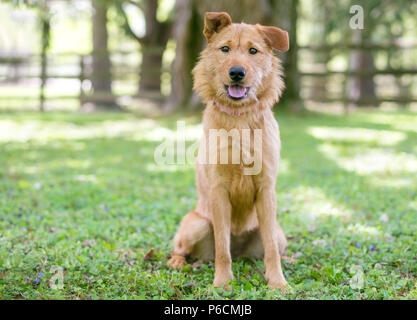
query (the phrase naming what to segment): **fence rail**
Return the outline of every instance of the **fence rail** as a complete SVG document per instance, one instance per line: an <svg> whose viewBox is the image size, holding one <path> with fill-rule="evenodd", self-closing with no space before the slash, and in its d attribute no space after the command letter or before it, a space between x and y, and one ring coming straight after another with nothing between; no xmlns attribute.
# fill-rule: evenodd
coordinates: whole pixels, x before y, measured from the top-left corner
<svg viewBox="0 0 417 320"><path fill-rule="evenodd" d="M101 101L113 101L117 98L126 95L121 93L107 94L98 94L84 88L85 81L90 81L93 79L103 79L111 76L112 81L119 81L130 82L130 86L137 86L140 70L138 53L122 51L114 51L109 54L113 61L110 74L106 72L92 72L92 62L93 54L82 54L71 52L66 52L58 54L49 54L44 60L41 55L28 55L17 57L0 56L0 89L6 85L21 87L26 86L28 81L32 83L37 79L35 86L37 94L31 94L21 93L14 95L0 90L0 102L9 101L28 101L39 100L39 109L43 110L45 102L49 101L66 100L78 100L80 105L87 101L93 101L98 98ZM47 91L50 83L57 80L74 80L78 82L73 84L71 92L77 92L72 94L48 94ZM131 55L133 58L128 60L119 58L126 55Z"/></svg>
<svg viewBox="0 0 417 320"><path fill-rule="evenodd" d="M308 52L313 53L328 52L331 57L335 52L349 54L353 51L389 52L394 52L415 50L417 55L417 39L399 39L395 41L379 43L362 43L358 44L350 43L328 44L322 44L303 46L298 47L298 53ZM399 78L403 76L411 76L415 77L417 74L417 68L413 67L407 68L403 67L399 68L373 69L363 68L359 70L334 70L328 69L326 64L324 70L314 71L297 70L297 75L301 80L306 79L325 79L329 77L339 76L343 77L342 83L346 84L350 80L354 78L369 78L373 79L377 76L391 76L395 78ZM339 102L346 105L350 103L357 104L374 105L378 105L383 102L404 103L417 102L417 96L408 95L386 96L385 97L377 96L373 98L349 98L345 90L342 96L336 97L330 97L325 95L321 96L312 95L304 98L306 99L326 103Z"/></svg>
<svg viewBox="0 0 417 320"><path fill-rule="evenodd" d="M411 49L417 49L417 39L399 39L395 41L376 43L363 43L359 44L349 43L325 44L314 44L302 46L298 46L299 51L300 50L328 51L337 50L371 50L376 51L380 50L385 51L404 50Z"/></svg>
<svg viewBox="0 0 417 320"><path fill-rule="evenodd" d="M104 95L94 97L89 89L85 89L85 81L92 81L92 54L83 55L75 52L66 52L58 54L48 54L43 60L41 55L29 55L18 57L0 56L0 85L21 86L27 85L23 81L29 81L37 80L36 85L39 90L38 94L30 94L20 92L14 95L0 90L0 102L38 100L42 111L44 102L62 100L78 100L80 104L88 100L101 99L113 99L127 94L116 92L112 95ZM325 79L340 76L345 85L350 78L373 78L379 76L391 76L396 79L405 76L417 76L417 68L393 68L370 70L365 69L357 70L328 70L327 65L320 71L296 70L296 77L291 77L300 81L308 79L314 83L315 79ZM352 50L383 51L399 51L417 50L417 39L381 43L345 44L323 44L304 46L299 46L297 51L299 55L305 52L310 53L329 52L330 55L343 51L348 55ZM111 76L113 81L122 81L130 82L130 87L138 88L140 69L138 52L116 51L110 53L112 60ZM404 103L417 102L417 97L401 94L395 97L391 96L382 97L353 99L349 98L345 91L338 97L324 95L320 96L305 96L300 98L328 103L332 102L377 104L384 102ZM71 84L77 88L76 93L67 94L63 92L52 95L48 93L47 87L53 82L58 80L75 80L79 83ZM94 77L107 77L106 72L95 72ZM136 95L135 91L126 95ZM133 55L128 59L124 59L128 55ZM155 74L160 75L158 70Z"/></svg>

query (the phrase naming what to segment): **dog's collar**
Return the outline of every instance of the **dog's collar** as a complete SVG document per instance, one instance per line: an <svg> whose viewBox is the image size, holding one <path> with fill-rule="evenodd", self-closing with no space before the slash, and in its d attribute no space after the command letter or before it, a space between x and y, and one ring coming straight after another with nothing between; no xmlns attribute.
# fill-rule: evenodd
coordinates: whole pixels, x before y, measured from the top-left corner
<svg viewBox="0 0 417 320"><path fill-rule="evenodd" d="M214 100L213 101L213 105L218 108L221 112L225 113L231 116L235 116L236 117L242 115L246 113L250 110L250 107L248 106L235 107L235 108L227 106L220 104Z"/></svg>

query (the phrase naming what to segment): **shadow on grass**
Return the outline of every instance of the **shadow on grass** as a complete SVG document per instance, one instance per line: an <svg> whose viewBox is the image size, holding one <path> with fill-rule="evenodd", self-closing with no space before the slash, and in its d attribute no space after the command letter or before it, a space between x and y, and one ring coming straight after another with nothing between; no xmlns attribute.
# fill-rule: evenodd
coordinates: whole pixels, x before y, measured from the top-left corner
<svg viewBox="0 0 417 320"><path fill-rule="evenodd" d="M20 248L23 236L31 245L47 249L51 260L61 260L65 254L81 272L90 273L87 263L129 267L115 252L129 248L139 248L146 253L149 247L156 247L156 259L150 264L160 272L172 275L162 264L171 247L171 240L183 215L196 204L194 166L178 167L155 166L153 152L160 142L143 139L132 140L122 132L121 136L104 138L92 137L57 140L0 143L0 202L3 206L3 225L11 234L11 253L27 263L26 244ZM416 273L416 213L412 206L417 197L415 172L403 170L404 163L393 164L398 170L382 170L366 173L347 169L341 158L352 159L359 154L374 150L396 154L407 154L411 160L416 157L417 133L411 130L401 130L386 123L374 123L355 117L343 117L312 114L300 117L284 113L276 115L281 128L282 152L282 167L278 179L278 210L284 230L295 238L290 241L290 251L301 251L304 255L299 264L285 271L292 284L303 284L303 289L316 297L322 297L324 287L337 293L349 295L349 288L340 289L347 281L336 269L345 267L346 262L361 264L367 271L378 262L386 263L395 276L412 279L411 275ZM330 136L318 138L311 133L311 127L331 128L349 134L351 128L365 128L376 132L372 139L337 138ZM111 115L81 118L85 115L76 115L67 122L88 125L92 122L113 119ZM390 144L381 144L378 133L383 131L403 132L402 138ZM319 208L323 214L317 215L315 203L320 201L339 207L342 215L325 214L332 208ZM176 120L182 120L181 116L156 120L159 126L176 130ZM374 177L384 182L406 177L412 184L399 185L377 184ZM74 244L83 242L90 239L97 239L97 246L90 249L96 254L93 260L89 255L90 248ZM241 260L234 267L236 274L247 275L247 269L248 260ZM315 230L310 230L296 223L313 213L313 219L305 222L314 224ZM22 277L38 263L38 255L31 262L24 265L25 270L17 275ZM47 115L44 121L67 121L66 116ZM317 239L327 239L328 246L324 248L311 244ZM263 262L251 262L256 264L256 271L263 280ZM142 264L133 265L138 274L143 273ZM191 124L200 121L198 114L190 117ZM209 284L213 279L202 275L198 277ZM389 223L380 222L381 215L387 215ZM385 286L383 280L375 280L375 286ZM319 288L315 293L311 287L314 281ZM28 255L40 254L40 250L31 250ZM22 113L15 121L26 121ZM20 230L22 226L31 230L27 234ZM398 280L392 275L390 284ZM170 276L160 281L170 282ZM51 227L60 230L50 233ZM126 115L119 115L122 122ZM371 252L371 245L378 249ZM376 236L367 231L378 232Z"/></svg>
<svg viewBox="0 0 417 320"><path fill-rule="evenodd" d="M377 218L376 214L383 212L389 207L396 206L398 215L410 212L409 202L417 197L417 191L415 185L409 186L397 186L393 187L379 186L369 183L369 175L360 175L353 170L347 170L340 166L324 151L320 150L324 143L328 143L337 148L347 149L356 147L360 147L359 152L381 147L385 151L408 153L417 159L416 152L411 149L416 146L417 138L417 133L407 131L405 139L393 145L382 146L375 142L335 140L331 137L320 139L315 138L303 124L299 126L295 123L285 123L281 128L281 137L283 146L282 153L283 158L289 161L290 170L279 175L278 182L278 189L280 177L291 180L289 186L294 187L301 185L321 188L329 198L355 211L359 208L366 211L369 217ZM349 120L345 122L344 118L320 115L317 121L310 122L310 126L324 126L337 129L354 128L363 128L375 130L382 130L399 131L389 126ZM380 175L388 174L387 180L391 177L402 173L402 164L398 162L398 172L376 172ZM351 192L352 186L360 186L360 192ZM417 176L410 171L411 177L416 180ZM297 118L291 118L289 122L296 122ZM385 201L372 201L374 197ZM285 132L291 126L291 132ZM352 150L347 150L349 155ZM409 194L404 196L408 190ZM398 208L403 209L398 212Z"/></svg>

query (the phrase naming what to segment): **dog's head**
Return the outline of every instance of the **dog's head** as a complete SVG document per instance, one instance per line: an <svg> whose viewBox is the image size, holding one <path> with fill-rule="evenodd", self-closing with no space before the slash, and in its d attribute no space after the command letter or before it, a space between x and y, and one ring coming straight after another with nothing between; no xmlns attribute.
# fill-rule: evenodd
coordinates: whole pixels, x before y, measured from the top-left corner
<svg viewBox="0 0 417 320"><path fill-rule="evenodd" d="M278 100L283 88L283 82L281 78L281 71L278 58L274 56L273 50L285 51L289 49L288 33L276 27L232 23L230 16L224 12L207 12L205 16L204 35L208 42L207 47L202 53L199 61L193 71L194 77L194 87L206 103L214 99L222 104L237 107L262 102L270 106Z"/></svg>

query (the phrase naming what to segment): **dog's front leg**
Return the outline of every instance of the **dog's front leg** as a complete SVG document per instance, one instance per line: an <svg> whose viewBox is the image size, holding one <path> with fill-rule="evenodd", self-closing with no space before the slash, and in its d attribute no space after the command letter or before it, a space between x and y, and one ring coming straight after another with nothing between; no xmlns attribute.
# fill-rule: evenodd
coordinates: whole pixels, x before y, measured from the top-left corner
<svg viewBox="0 0 417 320"><path fill-rule="evenodd" d="M275 190L271 188L261 189L257 195L256 206L257 214L264 250L264 260L266 271L265 276L268 281L269 288L274 288L279 287L283 291L285 291L286 281L282 271L278 244L276 240L277 238L276 205L276 199Z"/></svg>
<svg viewBox="0 0 417 320"><path fill-rule="evenodd" d="M214 287L219 287L223 285L225 288L230 289L230 287L227 283L228 280L232 280L233 276L231 268L230 239L231 209L232 210L227 190L220 187L212 188L210 195L210 205L213 216L213 224L215 243L215 270Z"/></svg>

